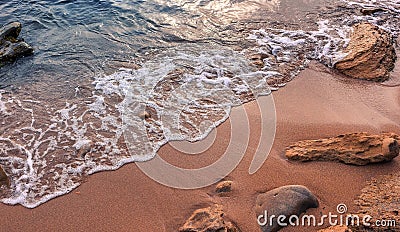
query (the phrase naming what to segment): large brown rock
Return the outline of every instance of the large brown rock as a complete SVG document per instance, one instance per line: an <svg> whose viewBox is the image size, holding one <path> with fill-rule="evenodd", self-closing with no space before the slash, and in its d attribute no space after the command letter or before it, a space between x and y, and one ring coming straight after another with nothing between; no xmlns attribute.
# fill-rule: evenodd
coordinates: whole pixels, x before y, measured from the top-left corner
<svg viewBox="0 0 400 232"><path fill-rule="evenodd" d="M282 223L278 223L277 218L282 215L285 216L284 223L288 223L289 218L293 215L299 216L309 208L317 208L319 204L317 199L306 187L298 185L292 185L288 186L284 186L259 195L256 200L255 213L256 211L257 220L263 232L273 232L277 231L281 229L283 224ZM271 220L269 220L272 215L276 216Z"/></svg>
<svg viewBox="0 0 400 232"><path fill-rule="evenodd" d="M179 230L179 232L240 232L240 229L233 222L226 218L221 205L214 205L207 208L199 209L193 212L193 214Z"/></svg>
<svg viewBox="0 0 400 232"><path fill-rule="evenodd" d="M378 27L369 23L360 23L353 26L353 30L348 47L344 51L348 55L335 64L335 68L346 75L355 78L379 81L388 79L390 71L394 69L396 58L396 56L393 37L389 33Z"/></svg>
<svg viewBox="0 0 400 232"><path fill-rule="evenodd" d="M372 163L386 162L391 160L399 155L399 146L397 140L398 136L394 134L371 135L366 133L350 133L331 138L315 140L300 141L286 148L285 155L289 160L302 161L337 161L354 165L366 165Z"/></svg>

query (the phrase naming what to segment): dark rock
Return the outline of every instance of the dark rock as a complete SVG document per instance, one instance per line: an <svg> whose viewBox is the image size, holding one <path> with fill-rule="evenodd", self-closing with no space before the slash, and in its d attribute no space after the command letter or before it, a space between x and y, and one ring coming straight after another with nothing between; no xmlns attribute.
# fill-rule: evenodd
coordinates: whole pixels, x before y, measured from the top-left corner
<svg viewBox="0 0 400 232"><path fill-rule="evenodd" d="M22 41L17 42L13 43L9 41L4 41L2 45L0 45L0 61L11 61L19 57L20 57L33 54L33 48L26 43Z"/></svg>
<svg viewBox="0 0 400 232"><path fill-rule="evenodd" d="M348 54L343 59L337 62L334 66L339 71L348 76L353 78L377 81L387 80L389 78L389 74L394 68L396 57L393 38L391 34L376 26L369 23L360 23L353 26L353 32L351 36L349 44L343 52Z"/></svg>
<svg viewBox="0 0 400 232"><path fill-rule="evenodd" d="M366 165L372 163L386 162L391 160L399 155L399 146L397 140L398 136L394 134L371 135L366 133L350 133L331 138L315 140L300 141L292 145L287 148L285 154L288 159L292 160L305 162L308 161L337 161L354 165Z"/></svg>
<svg viewBox="0 0 400 232"><path fill-rule="evenodd" d="M17 36L18 37L20 32L21 32L22 27L21 23L17 22L12 22L0 28L0 40L4 40L13 41L17 40Z"/></svg>
<svg viewBox="0 0 400 232"><path fill-rule="evenodd" d="M250 59L253 60L262 60L268 58L268 54L262 53L257 53L250 55Z"/></svg>
<svg viewBox="0 0 400 232"><path fill-rule="evenodd" d="M384 12L385 10L381 8L376 8L370 7L372 8L364 8L359 11L364 15L372 15L379 12Z"/></svg>
<svg viewBox="0 0 400 232"><path fill-rule="evenodd" d="M14 22L3 26L0 30L0 66L2 66L5 62L9 62L21 57L33 54L34 49L29 45L22 40L20 40L16 37L18 37L22 27L20 23Z"/></svg>
<svg viewBox="0 0 400 232"><path fill-rule="evenodd" d="M240 232L240 230L233 222L226 218L221 206L219 205L214 205L207 208L199 209L193 212L193 214L179 230L179 232Z"/></svg>
<svg viewBox="0 0 400 232"><path fill-rule="evenodd" d="M255 210L257 217L259 223L263 232L274 232L279 230L283 227L277 222L277 217L282 215L286 218L281 220L287 223L290 216L295 215L299 216L309 208L317 208L319 204L317 199L306 187L298 185L292 185L290 186L284 186L259 195L256 200L256 205ZM271 220L268 219L272 214L277 216ZM266 223L265 226L261 224Z"/></svg>

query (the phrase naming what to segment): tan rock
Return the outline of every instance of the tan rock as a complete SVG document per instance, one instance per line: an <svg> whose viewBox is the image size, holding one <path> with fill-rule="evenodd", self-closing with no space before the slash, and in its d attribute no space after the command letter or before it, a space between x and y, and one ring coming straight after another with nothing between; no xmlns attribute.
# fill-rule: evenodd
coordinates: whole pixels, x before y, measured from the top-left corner
<svg viewBox="0 0 400 232"><path fill-rule="evenodd" d="M355 231L378 231L376 232L385 231L400 231L400 173L396 172L391 174L378 177L373 179L362 189L361 193L355 203L360 209L356 214L362 219L364 217L371 217L370 225L365 225L361 223L359 226L349 226Z"/></svg>
<svg viewBox="0 0 400 232"><path fill-rule="evenodd" d="M268 58L268 55L264 53L254 53L249 56L250 61L251 59L251 64L252 64L260 68L262 68L264 65L264 61L262 61L266 58Z"/></svg>
<svg viewBox="0 0 400 232"><path fill-rule="evenodd" d="M240 230L233 222L226 218L221 206L219 205L214 205L207 208L199 209L193 212L193 214L179 230L179 232L240 232Z"/></svg>
<svg viewBox="0 0 400 232"><path fill-rule="evenodd" d="M250 63L254 65L257 67L262 68L264 66L264 62L261 60L255 60Z"/></svg>
<svg viewBox="0 0 400 232"><path fill-rule="evenodd" d="M223 181L219 183L218 183L216 187L216 192L218 193L231 192L232 190L232 186L233 182L231 181Z"/></svg>
<svg viewBox="0 0 400 232"><path fill-rule="evenodd" d="M394 68L396 57L393 38L389 33L378 27L369 23L360 23L353 26L354 31L352 33L348 47L343 52L348 53L346 57L336 63L334 67L344 74L353 78L377 81L385 80L389 78L389 74Z"/></svg>
<svg viewBox="0 0 400 232"><path fill-rule="evenodd" d="M371 135L366 133L350 133L331 138L315 140L300 141L286 148L285 155L289 160L302 161L337 161L354 165L366 165L372 163L386 162L391 160L399 155L399 146L397 140L398 136L394 134Z"/></svg>
<svg viewBox="0 0 400 232"><path fill-rule="evenodd" d="M151 117L150 113L146 111L144 111L140 113L139 116L140 118L144 120L145 119L147 119Z"/></svg>
<svg viewBox="0 0 400 232"><path fill-rule="evenodd" d="M318 232L351 232L353 231L346 226L342 226L338 225L340 226L332 226L328 228L324 229L318 230Z"/></svg>

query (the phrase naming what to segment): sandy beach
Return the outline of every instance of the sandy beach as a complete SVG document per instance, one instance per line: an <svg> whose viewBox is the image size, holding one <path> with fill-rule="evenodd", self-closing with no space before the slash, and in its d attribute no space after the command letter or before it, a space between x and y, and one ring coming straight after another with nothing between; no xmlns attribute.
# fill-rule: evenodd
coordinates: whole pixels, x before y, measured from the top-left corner
<svg viewBox="0 0 400 232"><path fill-rule="evenodd" d="M328 215L355 216L371 215L372 225L344 226L353 231L400 232L400 58L400 0L258 0L128 1L124 0L28 1L11 0L0 4L0 159L0 232L27 231L87 231L272 232L325 232L333 223L326 220L323 225L280 227L277 216L285 217L310 215L319 221ZM262 225L259 219L262 212L276 214L274 225ZM396 222L378 229L377 220Z"/></svg>
<svg viewBox="0 0 400 232"><path fill-rule="evenodd" d="M34 209L28 209L21 206L0 205L0 209L3 213L0 219L1 231L162 231L176 231L185 221L195 209L217 203L222 205L228 217L234 221L244 231L260 231L253 208L257 194L282 186L293 184L306 186L319 198L320 208L307 210L307 213L316 215L329 212L336 212L336 205L344 202L352 213L358 209L353 202L359 194L361 190L372 177L397 172L400 168L400 162L398 158L389 163L364 166L360 167L330 162L297 163L286 160L283 153L285 147L299 140L325 138L348 132L368 132L372 133L391 132L400 134L400 110L399 99L400 87L388 87L378 83L348 79L332 72L321 64L313 63L285 87L273 93L277 112L277 132L272 150L267 160L257 173L249 175L248 170L260 133L257 125L260 121L259 112L253 101L245 105L249 117L251 128L251 137L249 147L242 162L226 179L233 181L233 191L221 197L214 193L215 185L196 190L178 190L161 185L144 175L135 164L128 164L116 171L99 173L88 177L86 182L70 193L45 203ZM212 163L224 150L230 135L230 126L228 121L217 128L217 137L212 147L199 156L186 157L167 144L158 153L170 163L194 160L199 164ZM389 83L400 83L398 64ZM316 228L288 228L281 231L315 231Z"/></svg>

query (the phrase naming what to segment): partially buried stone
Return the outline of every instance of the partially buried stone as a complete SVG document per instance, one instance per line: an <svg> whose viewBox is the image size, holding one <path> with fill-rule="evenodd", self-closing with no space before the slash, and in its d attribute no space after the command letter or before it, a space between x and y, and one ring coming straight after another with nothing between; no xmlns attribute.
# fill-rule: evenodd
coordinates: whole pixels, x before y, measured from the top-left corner
<svg viewBox="0 0 400 232"><path fill-rule="evenodd" d="M283 223L278 223L278 216L285 218L279 221L282 222L287 223L290 217L294 215L298 216L305 211L310 208L317 208L319 205L317 198L306 187L298 185L290 185L274 189L268 192L261 194L257 197L256 202L255 210L258 222L260 224L262 232L275 232L281 229ZM268 217L273 215L276 216L272 218Z"/></svg>
<svg viewBox="0 0 400 232"><path fill-rule="evenodd" d="M231 181L223 181L219 183L218 183L216 187L216 192L218 193L222 193L231 192L232 190L232 186L233 182Z"/></svg>
<svg viewBox="0 0 400 232"><path fill-rule="evenodd" d="M207 208L199 209L193 212L193 214L179 230L179 232L238 232L242 231L236 226L236 224L229 220L225 215L222 209L222 206L218 205L214 205Z"/></svg>

